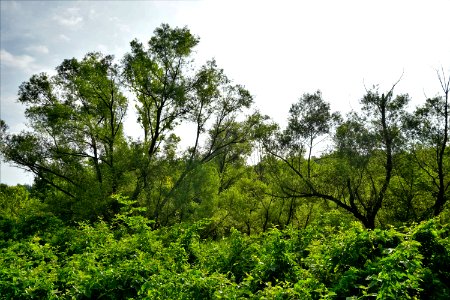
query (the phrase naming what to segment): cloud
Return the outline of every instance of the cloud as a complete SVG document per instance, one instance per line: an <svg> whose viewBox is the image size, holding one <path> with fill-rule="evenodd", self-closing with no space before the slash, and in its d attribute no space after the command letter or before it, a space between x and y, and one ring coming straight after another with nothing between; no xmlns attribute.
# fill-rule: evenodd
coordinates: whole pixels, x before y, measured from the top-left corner
<svg viewBox="0 0 450 300"><path fill-rule="evenodd" d="M0 6L1 10L2 11L6 11L4 12L11 11L16 11L20 9L20 6L18 2L16 1L2 1L2 5Z"/></svg>
<svg viewBox="0 0 450 300"><path fill-rule="evenodd" d="M32 52L38 54L47 54L49 53L49 49L44 45L32 45L24 49L27 51Z"/></svg>
<svg viewBox="0 0 450 300"><path fill-rule="evenodd" d="M0 49L0 57L1 65L4 66L8 67L22 70L26 72L33 72L34 69L36 69L35 60L32 56L26 55L14 55L10 53L4 49Z"/></svg>
<svg viewBox="0 0 450 300"><path fill-rule="evenodd" d="M69 37L63 34L60 34L59 37L60 40L67 42L71 40Z"/></svg>
<svg viewBox="0 0 450 300"><path fill-rule="evenodd" d="M91 20L95 20L98 16L99 14L97 13L95 9L90 9L89 14L89 19Z"/></svg>
<svg viewBox="0 0 450 300"><path fill-rule="evenodd" d="M54 75L56 72L54 69L46 67L40 64L36 63L36 59L29 55L15 55L11 53L4 49L0 49L0 59L1 67L4 67L16 70L22 71L28 75L35 73L44 72L50 75Z"/></svg>
<svg viewBox="0 0 450 300"><path fill-rule="evenodd" d="M113 22L117 28L118 28L120 32L125 33L131 33L131 27L123 22L121 19L115 16L111 17L109 17L109 21L112 25ZM117 33L116 31L116 35L117 37Z"/></svg>
<svg viewBox="0 0 450 300"><path fill-rule="evenodd" d="M80 8L68 8L61 14L56 15L52 18L56 21L61 25L74 28L78 26L83 22L83 18L79 13Z"/></svg>
<svg viewBox="0 0 450 300"><path fill-rule="evenodd" d="M120 23L118 24L117 25L119 29L122 33L130 33L131 31L131 30L130 26L129 26L125 24Z"/></svg>
<svg viewBox="0 0 450 300"><path fill-rule="evenodd" d="M83 18L80 16L72 16L67 18L59 16L55 16L54 19L60 23L62 25L69 27L74 27L76 26L83 21Z"/></svg>

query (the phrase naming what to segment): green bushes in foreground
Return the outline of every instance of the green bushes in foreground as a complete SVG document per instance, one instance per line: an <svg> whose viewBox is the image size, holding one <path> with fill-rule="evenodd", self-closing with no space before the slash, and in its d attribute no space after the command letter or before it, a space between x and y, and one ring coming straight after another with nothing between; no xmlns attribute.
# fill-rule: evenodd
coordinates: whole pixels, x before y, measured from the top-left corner
<svg viewBox="0 0 450 300"><path fill-rule="evenodd" d="M51 216L42 216L36 226L26 226L36 218L22 219L0 219L3 228L0 257L0 294L2 299L247 299L450 299L450 257L449 226L434 219L408 227L368 231L358 223L344 224L338 227L326 225L327 216L322 217L321 224L313 224L305 229L271 230L263 234L248 236L233 229L228 237L217 240L203 239L210 221L203 221L189 225L183 224L156 230L150 230L150 221L134 212L126 211L109 223L100 220L93 224L82 223L75 227L67 227Z"/></svg>

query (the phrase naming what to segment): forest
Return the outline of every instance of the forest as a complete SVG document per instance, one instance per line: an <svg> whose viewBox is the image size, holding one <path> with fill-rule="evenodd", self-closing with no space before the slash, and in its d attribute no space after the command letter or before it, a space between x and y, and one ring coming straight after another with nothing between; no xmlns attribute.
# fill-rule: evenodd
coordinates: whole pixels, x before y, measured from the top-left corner
<svg viewBox="0 0 450 300"><path fill-rule="evenodd" d="M10 132L6 123L0 119L0 151L2 160L33 173L35 177L33 185L0 186L0 299L450 299L450 187L449 102L450 78L443 68L436 71L436 79L441 88L440 93L414 108L409 107L410 96L396 93L396 81L386 92L371 86L360 98L360 107L346 114L331 111L330 105L319 90L300 95L286 114L286 126L281 126L255 108L251 91L231 80L212 58L199 68L194 62L195 48L201 40L187 29L161 24L147 43L131 40L129 52L120 58L96 52L87 53L82 59L65 59L52 74L38 73L19 86L17 101L24 105L28 131ZM137 114L135 122L140 129L140 139L130 138L124 134L125 118L133 106ZM180 128L191 129L190 134L180 133Z"/></svg>

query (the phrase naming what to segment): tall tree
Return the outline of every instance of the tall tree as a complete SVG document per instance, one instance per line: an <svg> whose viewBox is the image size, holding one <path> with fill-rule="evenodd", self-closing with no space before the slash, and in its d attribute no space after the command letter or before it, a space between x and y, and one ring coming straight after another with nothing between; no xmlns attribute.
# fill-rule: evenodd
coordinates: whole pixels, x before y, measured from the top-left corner
<svg viewBox="0 0 450 300"><path fill-rule="evenodd" d="M224 179L225 170L231 162L242 160L245 155L250 152L252 137L250 133L253 125L257 124L257 114L253 114L242 121L237 120L238 116L252 104L253 100L249 92L242 85L234 85L224 74L223 69L218 69L214 61L210 61L198 71L192 80L192 87L189 93L187 108L187 112L182 121L192 121L195 125L194 145L189 148L179 168L179 173L173 177L173 184L155 208L153 218L157 221L161 213L170 202L178 202L174 198L178 197L180 193L189 194L186 188L192 178L196 178L196 172L202 172L205 164L217 163L217 171L221 179L220 190L224 188L224 181L231 182ZM176 216L179 207L175 206L168 214ZM199 140L205 140L205 144L201 144Z"/></svg>
<svg viewBox="0 0 450 300"><path fill-rule="evenodd" d="M311 94L307 93L301 96L298 101L291 106L289 113L288 123L285 130L275 135L272 141L265 140L265 151L277 159L282 161L288 170L284 170L277 161L265 160L271 164L271 172L280 190L274 194L284 202L288 201L289 212L287 218L290 222L295 214L295 210L298 205L298 198L303 198L297 193L301 190L303 195L315 191L315 182L317 179L317 170L312 169L315 163L312 156L314 147L329 134L334 122L340 118L337 113L331 113L329 103L324 100L320 91Z"/></svg>
<svg viewBox="0 0 450 300"><path fill-rule="evenodd" d="M337 113L331 114L329 103L323 100L322 95L320 91L317 91L313 94L305 94L295 103L291 107L289 111L288 125L282 137L282 143L284 147L292 150L297 149L300 155L304 152L306 152L307 158L307 170L306 175L308 179L311 177L311 158L313 149L316 144L318 139L329 133L333 122L339 119L339 115Z"/></svg>
<svg viewBox="0 0 450 300"><path fill-rule="evenodd" d="M409 116L408 121L411 137L412 151L419 166L430 180L431 184L430 191L435 199L434 203L425 213L423 217L425 218L431 215L437 216L443 209L445 204L448 200L448 191L450 184L450 169L449 128L449 104L450 78L447 79L443 70L437 73L443 95L427 99L424 105L417 108L413 115Z"/></svg>
<svg viewBox="0 0 450 300"><path fill-rule="evenodd" d="M57 69L57 74L51 77L43 73L34 75L20 86L18 101L26 106L26 116L30 122L30 131L17 134L8 134L2 145L2 153L8 161L34 173L37 181L50 186L74 200L80 200L88 192L96 191L97 197L102 198L116 191L118 187L118 181L121 175L116 168L116 156L115 151L119 144L123 142L122 122L127 108L127 100L119 90L118 69L113 62L113 56L104 56L99 53L90 53L80 61L73 59L65 60Z"/></svg>
<svg viewBox="0 0 450 300"><path fill-rule="evenodd" d="M132 198L137 198L141 191L149 186L149 180L151 164L160 148L161 144L168 138L175 127L186 113L187 94L190 84L186 76L190 62L189 58L193 48L198 44L199 39L190 33L187 28L170 28L168 24L163 24L154 31L154 36L149 40L147 49L137 40L131 41L131 52L125 55L123 62L124 75L125 81L136 97L137 103L138 120L144 131L144 141L142 146L145 148L146 156L145 164L139 166L139 176L134 193Z"/></svg>
<svg viewBox="0 0 450 300"><path fill-rule="evenodd" d="M313 119L305 118L299 121L291 116L288 128L293 128L286 131L277 152L272 150L269 152L285 163L297 180L280 181L281 196L295 198L324 199L351 213L368 228L374 228L376 217L386 197L394 166L393 157L394 153L401 146L400 121L405 106L409 99L407 95L394 97L393 92L395 84L388 93L380 95L377 90L370 90L361 100L363 114L351 113L348 118L337 127L335 138L336 150L334 154L325 155L316 163L317 171L311 175L311 161L302 162L302 155L282 155L282 151L298 148L298 144L292 142L296 135L300 137L308 137L309 145L312 138L328 131L333 118L329 113L326 105L314 105L318 118ZM287 149L282 146L288 141L291 146ZM290 112L300 111L300 107ZM302 126L292 126L300 123ZM309 110L304 106L305 111Z"/></svg>
<svg viewBox="0 0 450 300"><path fill-rule="evenodd" d="M187 195L191 194L186 189L190 181L189 176L197 177L193 172L205 170L201 166L220 156L229 158L232 150L249 139L243 128L248 128L247 121L241 122L237 121L237 116L250 107L253 101L249 92L242 86L231 82L213 60L208 62L197 71L193 69L191 62L192 49L200 42L187 28L172 28L165 24L154 30L154 34L146 47L135 39L131 44L131 52L126 55L123 61L123 75L126 83L137 99L138 120L144 131L144 140L135 144L136 153L144 151L141 155L136 155L140 163L135 165L135 173L138 178L132 198L140 198L150 207L150 215L157 222L161 221L163 213L166 219L179 213L178 208L189 207L175 200L181 191ZM165 156L168 152L164 150L169 146L176 148L174 136L176 126L189 122L195 125L193 145L182 158L173 156L169 159ZM170 161L171 167L167 165Z"/></svg>
<svg viewBox="0 0 450 300"><path fill-rule="evenodd" d="M348 121L339 127L336 135L337 153L351 165L357 166L356 171L357 176L347 176L348 201L341 201L346 209L359 219L368 228L374 228L377 215L386 199L388 190L394 169L394 155L402 149L404 142L401 130L401 122L405 112L405 108L409 100L408 95L394 96L393 92L395 83L389 92L380 95L377 90L368 91L361 101L362 109L366 114L360 118L356 118Z"/></svg>

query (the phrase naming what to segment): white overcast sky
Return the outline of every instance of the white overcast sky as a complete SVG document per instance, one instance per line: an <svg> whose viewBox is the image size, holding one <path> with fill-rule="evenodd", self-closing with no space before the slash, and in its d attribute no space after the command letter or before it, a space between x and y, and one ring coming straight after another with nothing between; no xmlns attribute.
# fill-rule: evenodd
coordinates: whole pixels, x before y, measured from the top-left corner
<svg viewBox="0 0 450 300"><path fill-rule="evenodd" d="M1 1L1 118L5 120L11 131L16 132L26 129L26 121L23 114L24 108L16 102L18 86L35 73L52 70L66 58L82 58L87 52L96 51L115 55L118 60L128 51L130 41L135 38L145 42L151 37L154 29L162 23L167 23L171 26L186 26L201 39L194 58L200 64L213 57L235 83L243 84L254 96L256 107L282 125L286 120L289 108L302 94L320 89L325 100L329 101L333 110L344 112L358 108L358 99L363 96L365 88L379 83L381 91L387 89L404 74L396 89L396 93L409 93L412 98L412 106L422 103L426 96L434 96L440 92L435 70L442 67L450 74L450 0L436 1L363 1L213 1L204 1ZM32 183L32 176L1 161L0 181L7 184ZM127 134L135 134L136 128L128 127Z"/></svg>

